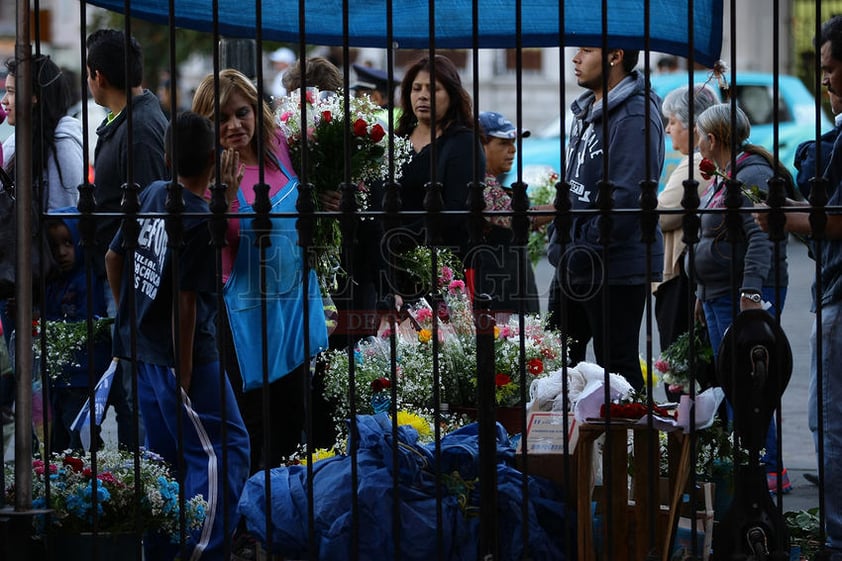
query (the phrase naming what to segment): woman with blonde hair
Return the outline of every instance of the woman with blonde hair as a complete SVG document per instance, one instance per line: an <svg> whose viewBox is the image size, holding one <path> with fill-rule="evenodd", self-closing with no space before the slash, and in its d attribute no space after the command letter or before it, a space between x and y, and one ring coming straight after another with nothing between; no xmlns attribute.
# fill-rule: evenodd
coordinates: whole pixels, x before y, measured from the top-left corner
<svg viewBox="0 0 842 561"><path fill-rule="evenodd" d="M230 213L254 214L255 186L259 183L268 184L271 213L288 215L271 218L270 248L262 254L257 244L253 216L229 219L226 236L227 246L222 249L225 314L223 340L227 346L226 369L238 394L238 402L251 439L252 471L277 466L300 445L305 415L303 398L310 358L327 346L327 332L318 280L314 271L309 271L308 293L304 294L304 252L299 246L295 219L298 180L292 168L286 141L276 125L271 110L245 75L233 69L224 69L218 75L219 107L219 142L222 148L221 163L232 162L240 169L239 185L229 185L226 194ZM199 85L193 99L193 111L214 119L216 77L210 73ZM264 449L263 414L270 415L269 449ZM268 387L263 384L264 350L268 359ZM309 302L309 331L305 331L304 298ZM269 391L271 409L263 411L263 391ZM309 337L310 356L304 355L305 337ZM262 320L262 307L266 305L265 327ZM262 114L262 128L258 130L258 113ZM260 274L261 265L270 269L265 275Z"/></svg>

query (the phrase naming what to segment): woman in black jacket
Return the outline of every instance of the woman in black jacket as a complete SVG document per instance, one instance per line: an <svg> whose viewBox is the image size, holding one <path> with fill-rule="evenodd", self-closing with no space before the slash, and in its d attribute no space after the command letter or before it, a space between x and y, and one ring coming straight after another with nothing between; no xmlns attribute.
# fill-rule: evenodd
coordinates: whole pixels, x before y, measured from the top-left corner
<svg viewBox="0 0 842 561"><path fill-rule="evenodd" d="M408 137L412 145L412 156L403 169L400 192L402 217L400 227L389 229L383 241L387 260L418 245L429 245L428 240L449 248L460 258L466 255L469 236L466 217L462 215L443 215L432 224L417 212L427 210L424 199L433 183L441 184L442 211L468 210L469 185L474 179L481 180L485 171L484 153L475 135L471 100L468 92L463 88L457 69L447 57L437 55L434 59L423 57L408 69L401 84L401 115L396 128L396 135ZM408 288L398 281L398 293Z"/></svg>

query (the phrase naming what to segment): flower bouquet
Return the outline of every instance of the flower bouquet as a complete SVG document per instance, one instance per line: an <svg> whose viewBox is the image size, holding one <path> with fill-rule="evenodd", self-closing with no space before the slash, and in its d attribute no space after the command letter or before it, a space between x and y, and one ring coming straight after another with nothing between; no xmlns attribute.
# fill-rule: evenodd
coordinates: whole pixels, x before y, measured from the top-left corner
<svg viewBox="0 0 842 561"><path fill-rule="evenodd" d="M442 247L417 246L397 255L396 270L407 278L408 284L413 285L415 294L426 294L437 293L447 288L452 281L463 279L462 264L459 258L449 249ZM433 257L435 251L437 266L435 287L431 277Z"/></svg>
<svg viewBox="0 0 842 561"><path fill-rule="evenodd" d="M179 484L161 458L148 451L142 451L140 458L140 495L138 509L135 499L135 470L133 453L123 451L104 450L97 453L97 469L95 478L90 455L80 455L67 453L53 454L49 462L33 460L32 488L33 508L53 510L49 520L52 528L46 528L47 516L41 515L35 518L36 529L41 533L52 529L68 535L93 531L93 494L97 497L97 531L101 533L133 533L137 530L159 532L168 535L176 542L179 537ZM190 532L202 528L207 504L201 495L186 498L185 505L186 531ZM8 463L4 466L6 487L4 491L7 504L14 502L14 464ZM46 485L48 478L50 486L48 498Z"/></svg>
<svg viewBox="0 0 842 561"><path fill-rule="evenodd" d="M84 352L88 337L88 328L87 321L56 321L48 320L46 327L47 331L46 342L46 370L48 375L56 381L68 365L79 367L77 356L79 352ZM94 341L98 342L108 340L114 318L94 318L93 323L93 333ZM42 350L40 339L42 332L42 326L39 320L35 320L32 327L34 359L41 359Z"/></svg>
<svg viewBox="0 0 842 561"><path fill-rule="evenodd" d="M395 336L395 359L397 408L418 412L434 407L432 388L434 356L438 363L440 402L451 407L475 407L477 382L476 359L476 339L472 309L463 281L454 278L440 294L442 300L431 305L426 299L407 309L407 318L399 324ZM528 387L532 380L560 368L565 361L561 334L544 328L538 316L523 317L523 328L518 317L494 328L495 382L497 403L501 406L513 406L521 403L520 389L522 378ZM357 344L351 352L356 386L354 410L358 413L373 413L387 411L391 404L391 333L387 331ZM335 421L341 426L351 413L348 388L350 379L349 351L333 350L323 356L327 364L325 383L326 397L337 404ZM434 331L439 337L434 346Z"/></svg>
<svg viewBox="0 0 842 561"><path fill-rule="evenodd" d="M298 90L285 97L276 111L276 118L289 146L290 156L296 173L314 185L314 202L316 211L324 211L319 194L324 192L337 191L346 178L346 126L349 128L350 180L356 187L356 201L358 210L367 210L370 184L388 178L390 169L394 169L396 180L400 177L401 169L411 154L411 146L407 138L393 137L393 160L389 160L389 139L383 124L377 121L378 107L367 97L351 98L347 114L342 92L321 92L316 88L309 88L303 101ZM321 217L316 220L314 245L318 250L314 266L321 280L323 288L332 286L339 267L341 235L338 221L333 217ZM302 152L306 149L306 169L302 167ZM306 113L302 123L302 107ZM306 134L306 146L302 140ZM346 117L351 121L346 124Z"/></svg>
<svg viewBox="0 0 842 561"><path fill-rule="evenodd" d="M550 205L554 203L556 192L555 186L559 179L559 174L549 166L542 169L533 177L523 179L530 185L528 192L531 206ZM549 241L547 237L547 224L530 230L527 245L528 255L533 265L537 264L545 253Z"/></svg>
<svg viewBox="0 0 842 561"><path fill-rule="evenodd" d="M670 391L677 392L686 391L690 383L692 362L690 352L690 331L680 335L666 350L662 351L659 359L655 362L654 367L660 374L662 379L669 387ZM706 377L702 374L705 368L711 365L713 360L713 351L707 337L705 328L697 323L694 329L693 347L695 354L695 364L696 372L693 378L696 383L696 389L701 390L702 384L707 385Z"/></svg>

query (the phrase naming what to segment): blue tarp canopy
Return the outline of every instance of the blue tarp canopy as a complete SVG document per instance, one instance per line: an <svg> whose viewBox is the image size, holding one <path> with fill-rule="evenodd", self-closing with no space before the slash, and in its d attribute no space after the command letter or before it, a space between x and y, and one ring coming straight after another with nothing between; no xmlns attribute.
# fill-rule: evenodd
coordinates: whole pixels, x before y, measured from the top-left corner
<svg viewBox="0 0 842 561"><path fill-rule="evenodd" d="M688 2L672 0L607 0L607 26L603 24L601 0L520 0L522 22L520 33L523 47L584 46L602 46L603 35L609 38L609 46L645 50L645 6L649 7L649 49L689 58L689 36L694 38L694 54L697 62L711 67L719 58L722 40L723 0L696 0L693 4L694 12L692 34L688 22ZM263 40L300 42L300 7L304 6L304 31L306 44L343 45L343 6L347 3L348 21L347 41L350 46L387 48L387 0L296 0L218 0L218 18L220 34L226 37L255 38L257 3L261 5ZM517 35L515 0L440 0L434 3L435 26L430 25L430 2L423 0L392 0L393 39L399 48L429 48L433 36L436 48L470 48L476 44L479 48L515 48ZM213 0L174 0L174 19L177 27L212 32L214 16ZM169 3L158 0L131 0L129 11L133 17L165 24L170 21ZM89 4L124 13L127 0L91 0ZM478 15L476 26L473 17L475 3ZM565 23L560 33L559 20Z"/></svg>

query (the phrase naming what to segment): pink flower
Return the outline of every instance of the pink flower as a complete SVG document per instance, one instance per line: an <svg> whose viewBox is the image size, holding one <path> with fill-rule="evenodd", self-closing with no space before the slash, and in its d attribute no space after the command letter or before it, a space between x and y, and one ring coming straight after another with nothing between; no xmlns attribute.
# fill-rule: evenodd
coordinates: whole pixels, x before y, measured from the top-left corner
<svg viewBox="0 0 842 561"><path fill-rule="evenodd" d="M114 476L111 472L105 472L98 474L97 479L103 482L103 483L107 483L113 485L121 485L121 482L117 479Z"/></svg>
<svg viewBox="0 0 842 561"><path fill-rule="evenodd" d="M454 280L449 283L448 288L451 293L461 292L465 290L465 285L464 281L460 280Z"/></svg>
<svg viewBox="0 0 842 561"><path fill-rule="evenodd" d="M315 104L316 102L315 94L314 90L310 89L307 89L305 96L306 101L311 104Z"/></svg>
<svg viewBox="0 0 842 561"><path fill-rule="evenodd" d="M432 318L432 311L428 308L419 308L416 314L416 318L419 322L430 321Z"/></svg>
<svg viewBox="0 0 842 561"><path fill-rule="evenodd" d="M280 121L282 122L286 122L290 119L292 115L292 111L287 111L283 113L282 113L280 117Z"/></svg>
<svg viewBox="0 0 842 561"><path fill-rule="evenodd" d="M666 373L670 371L670 366L668 362L662 359L658 359L654 364L654 366L660 373Z"/></svg>
<svg viewBox="0 0 842 561"><path fill-rule="evenodd" d="M499 335L500 337L505 339L510 337L513 335L513 331L508 325L504 325L500 328Z"/></svg>
<svg viewBox="0 0 842 561"><path fill-rule="evenodd" d="M453 271L450 267L446 266L442 266L441 271L439 278L439 286L444 286L450 283L454 279Z"/></svg>

